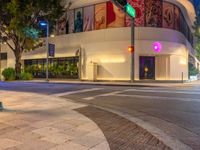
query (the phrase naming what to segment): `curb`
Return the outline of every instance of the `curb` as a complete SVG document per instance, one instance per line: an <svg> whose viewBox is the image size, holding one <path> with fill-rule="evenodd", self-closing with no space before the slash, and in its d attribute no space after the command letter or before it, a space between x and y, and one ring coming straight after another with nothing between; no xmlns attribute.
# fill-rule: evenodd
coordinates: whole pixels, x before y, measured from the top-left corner
<svg viewBox="0 0 200 150"><path fill-rule="evenodd" d="M174 84L176 83L152 83L148 84L148 83L143 84L141 83L142 84L132 83L123 83L125 82L119 83L113 83L115 82L111 83L107 82L106 83L100 82L76 82L60 81L41 81L37 80L39 81L13 81L13 83L21 82L22 83L42 83L46 84L44 83L53 84L63 84L80 85L85 85L102 86L113 86L130 87L174 87L186 85L186 84L180 83Z"/></svg>

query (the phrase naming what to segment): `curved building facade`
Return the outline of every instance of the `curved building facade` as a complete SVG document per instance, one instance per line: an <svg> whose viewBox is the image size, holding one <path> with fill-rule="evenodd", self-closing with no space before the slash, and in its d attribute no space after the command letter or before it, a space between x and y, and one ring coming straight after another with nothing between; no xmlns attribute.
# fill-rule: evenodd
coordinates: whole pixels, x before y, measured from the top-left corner
<svg viewBox="0 0 200 150"><path fill-rule="evenodd" d="M79 68L79 75L82 80L130 80L131 67L134 68L135 80L169 80L173 81L188 80L188 65L191 58L195 61L197 67L199 63L195 56L195 51L193 48L194 41L192 31L192 27L195 16L195 11L190 2L186 0L133 0L129 0L129 3L135 8L137 16L135 20L135 31L134 66L131 66L131 55L127 49L131 42L130 18L113 5L110 1L102 0L72 0L72 5L67 15L59 20L55 32L55 37L50 37L50 43L54 43L56 47L55 58L51 58L50 62L58 61L71 60L78 64ZM31 64L43 65L45 64L46 52L45 48L42 47L34 51L26 53L23 56L24 67ZM14 64L12 54L8 53L7 66L13 66ZM4 45L4 51L8 48Z"/></svg>

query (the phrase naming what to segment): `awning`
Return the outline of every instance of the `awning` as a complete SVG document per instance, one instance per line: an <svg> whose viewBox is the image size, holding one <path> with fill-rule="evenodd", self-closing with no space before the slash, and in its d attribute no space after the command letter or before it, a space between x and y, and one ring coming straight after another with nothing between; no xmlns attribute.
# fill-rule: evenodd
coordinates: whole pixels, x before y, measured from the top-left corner
<svg viewBox="0 0 200 150"><path fill-rule="evenodd" d="M40 49L32 50L34 51L24 52L24 53L22 57L22 60L33 59L43 59L47 57L47 52L45 47L41 47ZM72 57L76 56L77 51L81 48L77 46L77 47L60 48L56 48L55 53L55 58L66 57Z"/></svg>

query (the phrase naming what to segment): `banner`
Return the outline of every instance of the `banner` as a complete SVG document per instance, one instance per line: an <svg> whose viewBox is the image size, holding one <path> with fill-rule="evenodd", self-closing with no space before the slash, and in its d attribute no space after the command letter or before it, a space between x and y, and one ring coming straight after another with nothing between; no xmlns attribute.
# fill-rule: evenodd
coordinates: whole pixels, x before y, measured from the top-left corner
<svg viewBox="0 0 200 150"><path fill-rule="evenodd" d="M74 27L74 31L75 33L79 32L83 32L83 9L81 8L77 9L75 9L75 14Z"/></svg>
<svg viewBox="0 0 200 150"><path fill-rule="evenodd" d="M68 16L69 20L68 18L69 28L69 33L74 33L74 10L70 10L69 13L69 18Z"/></svg>
<svg viewBox="0 0 200 150"><path fill-rule="evenodd" d="M176 5L175 7L174 20L174 22L175 30L180 31L180 11L178 7Z"/></svg>
<svg viewBox="0 0 200 150"><path fill-rule="evenodd" d="M101 29L105 29L106 27L106 19L107 21L106 16L106 3L101 3L103 4L99 4L95 5L95 29L97 30Z"/></svg>
<svg viewBox="0 0 200 150"><path fill-rule="evenodd" d="M83 31L89 31L94 30L94 6L88 6L90 7L85 7L84 10L84 27Z"/></svg>
<svg viewBox="0 0 200 150"><path fill-rule="evenodd" d="M161 27L162 25L162 0L145 0L145 18L146 26L149 27Z"/></svg>
<svg viewBox="0 0 200 150"><path fill-rule="evenodd" d="M163 2L163 20L162 18L163 22L163 27L166 28L174 29L174 5L170 3L166 2Z"/></svg>
<svg viewBox="0 0 200 150"><path fill-rule="evenodd" d="M144 0L128 0L128 3L135 9L136 13L136 17L134 21L135 21L135 26L144 26L145 14L145 7ZM130 17L126 15L126 26L131 26L131 19Z"/></svg>
<svg viewBox="0 0 200 150"><path fill-rule="evenodd" d="M60 18L57 23L57 35L67 34L66 33L66 18Z"/></svg>
<svg viewBox="0 0 200 150"><path fill-rule="evenodd" d="M122 27L126 26L125 25L125 13L123 12L111 2L107 2L107 28Z"/></svg>

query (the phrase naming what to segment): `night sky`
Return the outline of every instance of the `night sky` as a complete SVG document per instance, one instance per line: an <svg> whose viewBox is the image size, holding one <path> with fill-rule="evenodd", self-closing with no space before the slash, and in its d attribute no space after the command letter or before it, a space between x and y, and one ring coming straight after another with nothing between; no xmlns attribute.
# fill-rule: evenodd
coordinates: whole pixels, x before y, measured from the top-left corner
<svg viewBox="0 0 200 150"><path fill-rule="evenodd" d="M192 0L195 7L195 8L199 7L197 6L200 5L200 0Z"/></svg>

